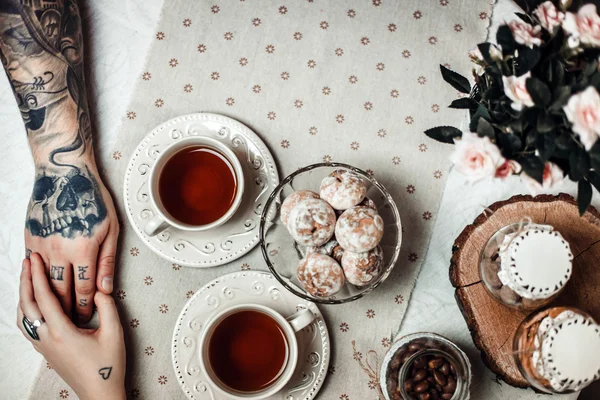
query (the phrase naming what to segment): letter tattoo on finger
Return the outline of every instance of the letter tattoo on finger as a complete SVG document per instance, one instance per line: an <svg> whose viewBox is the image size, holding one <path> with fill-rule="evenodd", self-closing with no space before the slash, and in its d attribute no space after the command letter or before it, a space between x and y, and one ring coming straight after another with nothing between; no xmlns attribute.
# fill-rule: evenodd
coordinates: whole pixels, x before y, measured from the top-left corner
<svg viewBox="0 0 600 400"><path fill-rule="evenodd" d="M79 304L78 302L79 307L86 307L88 304L88 300L86 298L82 298L80 299L79 300Z"/></svg>
<svg viewBox="0 0 600 400"><path fill-rule="evenodd" d="M86 272L87 272L88 266L78 266L78 279L81 280L89 280L90 278L85 276Z"/></svg>
<svg viewBox="0 0 600 400"><path fill-rule="evenodd" d="M60 266L56 266L52 265L51 268L50 272L50 276L52 280L58 280L63 281L63 277L64 267Z"/></svg>

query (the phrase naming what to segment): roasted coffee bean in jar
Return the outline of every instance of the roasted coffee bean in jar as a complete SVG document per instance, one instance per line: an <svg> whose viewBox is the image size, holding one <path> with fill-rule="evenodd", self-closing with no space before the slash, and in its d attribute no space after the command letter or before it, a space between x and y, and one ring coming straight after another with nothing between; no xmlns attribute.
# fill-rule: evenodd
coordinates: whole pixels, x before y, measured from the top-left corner
<svg viewBox="0 0 600 400"><path fill-rule="evenodd" d="M495 300L509 307L522 310L533 310L538 309L548 304L560 294L571 276L573 256L568 242L551 225L539 225L525 220L519 223L515 223L502 228L491 237L482 252L480 263L480 275L486 289Z"/></svg>
<svg viewBox="0 0 600 400"><path fill-rule="evenodd" d="M514 337L513 346L513 354L519 370L529 383L538 390L547 393L571 393L581 390L600 377L600 327L588 313L573 307L552 307L530 315L519 326Z"/></svg>
<svg viewBox="0 0 600 400"><path fill-rule="evenodd" d="M432 333L416 333L404 337L396 341L384 359L381 374L381 383L384 394L388 400L406 400L413 399L420 400L459 399L464 400L469 398L469 387L471 379L470 364L465 354L454 343L439 335Z"/></svg>

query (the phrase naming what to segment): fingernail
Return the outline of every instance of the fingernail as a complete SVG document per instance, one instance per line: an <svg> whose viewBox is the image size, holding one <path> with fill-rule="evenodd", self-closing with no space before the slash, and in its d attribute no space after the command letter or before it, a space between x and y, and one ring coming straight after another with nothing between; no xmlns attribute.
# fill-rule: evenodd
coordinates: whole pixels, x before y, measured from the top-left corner
<svg viewBox="0 0 600 400"><path fill-rule="evenodd" d="M113 289L113 277L109 276L107 276L103 278L102 283L102 288L109 293L111 293Z"/></svg>
<svg viewBox="0 0 600 400"><path fill-rule="evenodd" d="M23 260L22 265L22 269L25 269L26 267L26 263L27 265L26 260L27 259Z"/></svg>

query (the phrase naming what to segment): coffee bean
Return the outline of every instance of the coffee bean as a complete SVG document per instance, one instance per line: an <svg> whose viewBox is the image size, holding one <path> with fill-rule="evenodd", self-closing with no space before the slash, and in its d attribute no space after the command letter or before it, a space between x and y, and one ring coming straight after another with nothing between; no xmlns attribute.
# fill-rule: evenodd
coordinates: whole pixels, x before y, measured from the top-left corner
<svg viewBox="0 0 600 400"><path fill-rule="evenodd" d="M441 393L443 390L441 385L437 384L436 383L435 388L436 390Z"/></svg>
<svg viewBox="0 0 600 400"><path fill-rule="evenodd" d="M444 362L444 359L442 358L436 358L430 361L429 361L428 365L430 369L436 369L442 366Z"/></svg>
<svg viewBox="0 0 600 400"><path fill-rule="evenodd" d="M398 382L397 377L394 376L390 374L387 378L387 385L388 391L393 393L396 390Z"/></svg>
<svg viewBox="0 0 600 400"><path fill-rule="evenodd" d="M430 393L420 393L418 397L419 400L431 400L431 396Z"/></svg>
<svg viewBox="0 0 600 400"><path fill-rule="evenodd" d="M399 393L394 393L392 396L392 400L403 400L401 394Z"/></svg>
<svg viewBox="0 0 600 400"><path fill-rule="evenodd" d="M426 370L424 369L418 369L420 370L416 370L413 376L413 378L415 382L419 382L422 381L428 377L428 374Z"/></svg>
<svg viewBox="0 0 600 400"><path fill-rule="evenodd" d="M445 362L439 369L445 376L449 375L450 371L450 366L448 362Z"/></svg>
<svg viewBox="0 0 600 400"><path fill-rule="evenodd" d="M404 383L404 389L407 393L412 391L413 387L413 381L409 379L406 379Z"/></svg>
<svg viewBox="0 0 600 400"><path fill-rule="evenodd" d="M454 393L456 389L456 380L453 376L449 376L447 380L447 384L443 387L443 392L446 393Z"/></svg>
<svg viewBox="0 0 600 400"><path fill-rule="evenodd" d="M435 385L435 378L434 380L433 376L429 376L425 379L432 385Z"/></svg>
<svg viewBox="0 0 600 400"><path fill-rule="evenodd" d="M414 343L414 342L410 344L408 348L410 350L408 351L416 352L424 348L423 345L422 345L418 343Z"/></svg>
<svg viewBox="0 0 600 400"><path fill-rule="evenodd" d="M433 390L433 389L429 392L431 396L431 400L439 400L439 392L437 390Z"/></svg>
<svg viewBox="0 0 600 400"><path fill-rule="evenodd" d="M422 393L427 391L429 388L429 382L425 381L422 381L414 387L414 392L418 393Z"/></svg>
<svg viewBox="0 0 600 400"><path fill-rule="evenodd" d="M400 348L394 355L390 363L390 368L395 371L399 370L400 364L401 366L401 361L404 355L406 354L406 350L401 350Z"/></svg>
<svg viewBox="0 0 600 400"><path fill-rule="evenodd" d="M426 367L427 363L428 362L427 357L423 356L421 357L420 357L416 360L415 361L413 365L415 369L421 369Z"/></svg>
<svg viewBox="0 0 600 400"><path fill-rule="evenodd" d="M401 361L402 364L406 363L408 360L415 352L409 350L402 358Z"/></svg>
<svg viewBox="0 0 600 400"><path fill-rule="evenodd" d="M450 364L450 370L453 375L457 375L456 374L455 368L453 364Z"/></svg>
<svg viewBox="0 0 600 400"><path fill-rule="evenodd" d="M443 393L441 396L442 399L446 400L450 400L455 395L452 393Z"/></svg>
<svg viewBox="0 0 600 400"><path fill-rule="evenodd" d="M438 370L435 370L433 373L436 383L442 386L445 386L447 382L446 378L443 373Z"/></svg>

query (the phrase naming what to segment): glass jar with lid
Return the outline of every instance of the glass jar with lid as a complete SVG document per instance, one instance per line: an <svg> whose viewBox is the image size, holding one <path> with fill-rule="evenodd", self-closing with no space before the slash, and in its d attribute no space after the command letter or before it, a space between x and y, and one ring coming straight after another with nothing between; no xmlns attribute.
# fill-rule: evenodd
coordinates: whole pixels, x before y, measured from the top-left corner
<svg viewBox="0 0 600 400"><path fill-rule="evenodd" d="M480 274L482 282L487 290L494 299L509 307L522 310L535 310L547 305L559 295L570 278L572 271L572 264L573 256L569 244L558 231L549 225L532 224L530 220L524 220L519 223L514 223L504 227L495 233L487 243L482 252L480 260Z"/></svg>
<svg viewBox="0 0 600 400"><path fill-rule="evenodd" d="M570 393L581 390L600 377L600 327L590 315L584 311L571 307L553 307L532 314L521 323L515 334L513 344L513 354L519 370L529 383L538 390L547 393L559 394Z"/></svg>

